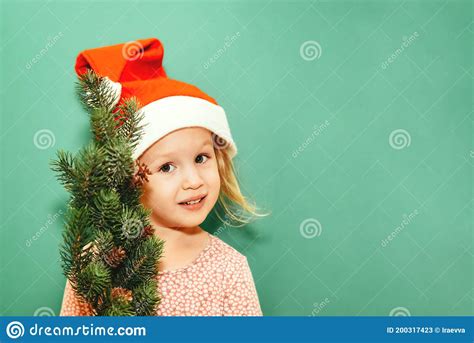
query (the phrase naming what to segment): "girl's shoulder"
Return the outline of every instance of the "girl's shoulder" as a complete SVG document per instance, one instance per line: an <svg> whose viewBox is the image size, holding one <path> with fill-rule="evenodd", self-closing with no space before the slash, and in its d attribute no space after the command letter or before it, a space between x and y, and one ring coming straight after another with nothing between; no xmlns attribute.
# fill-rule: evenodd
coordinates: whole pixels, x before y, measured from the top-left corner
<svg viewBox="0 0 474 343"><path fill-rule="evenodd" d="M247 262L246 256L241 253L237 250L231 246L215 235L210 234L211 243L210 244L212 248L212 258L217 262L219 261L227 265L241 264Z"/></svg>
<svg viewBox="0 0 474 343"><path fill-rule="evenodd" d="M250 267L247 260L247 257L225 242L218 237L213 235L211 235L214 256L211 256L213 262L209 261L210 266L214 272L210 273L217 279L222 278L223 285L227 296L238 294L241 292L249 292L249 294L256 294L253 278Z"/></svg>

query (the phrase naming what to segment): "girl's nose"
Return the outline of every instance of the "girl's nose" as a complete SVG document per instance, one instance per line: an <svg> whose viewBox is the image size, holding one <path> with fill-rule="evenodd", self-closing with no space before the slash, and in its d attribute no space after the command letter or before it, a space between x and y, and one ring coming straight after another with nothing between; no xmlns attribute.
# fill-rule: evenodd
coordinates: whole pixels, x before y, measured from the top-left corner
<svg viewBox="0 0 474 343"><path fill-rule="evenodd" d="M183 187L185 189L191 188L192 189L196 189L200 187L203 183L203 181L196 167L190 167L186 169L184 176Z"/></svg>

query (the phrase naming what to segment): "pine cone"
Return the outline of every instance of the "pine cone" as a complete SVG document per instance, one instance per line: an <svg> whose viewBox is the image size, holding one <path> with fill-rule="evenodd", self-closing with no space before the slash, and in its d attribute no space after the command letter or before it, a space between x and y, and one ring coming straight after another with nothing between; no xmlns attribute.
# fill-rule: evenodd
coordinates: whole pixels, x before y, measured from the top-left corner
<svg viewBox="0 0 474 343"><path fill-rule="evenodd" d="M109 253L105 256L105 262L110 266L115 269L122 261L125 257L126 255L126 251L121 247L113 247Z"/></svg>
<svg viewBox="0 0 474 343"><path fill-rule="evenodd" d="M154 234L154 230L152 226L151 225L147 225L147 227L146 225L142 231L142 237L145 238L152 236Z"/></svg>
<svg viewBox="0 0 474 343"><path fill-rule="evenodd" d="M132 295L132 291L121 287L114 287L113 289L112 287L111 294L112 298L122 298L127 301L131 301L133 299Z"/></svg>
<svg viewBox="0 0 474 343"><path fill-rule="evenodd" d="M133 183L135 187L143 186L144 182L149 182L147 175L151 175L152 173L151 172L145 163L140 164L139 160L136 160L136 165L138 168L135 173L133 179Z"/></svg>

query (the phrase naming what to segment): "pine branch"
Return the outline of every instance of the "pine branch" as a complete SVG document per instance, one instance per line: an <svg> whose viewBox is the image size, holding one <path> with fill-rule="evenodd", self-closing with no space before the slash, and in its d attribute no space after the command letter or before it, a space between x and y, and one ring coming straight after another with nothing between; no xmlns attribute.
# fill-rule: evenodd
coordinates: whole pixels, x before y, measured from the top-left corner
<svg viewBox="0 0 474 343"><path fill-rule="evenodd" d="M120 213L122 206L120 201L119 196L116 191L112 187L107 189L101 189L93 201L93 206L91 206L91 213L94 223L95 227L101 231L98 232L110 231L110 228L120 225L120 218L117 218L117 213Z"/></svg>
<svg viewBox="0 0 474 343"><path fill-rule="evenodd" d="M109 268L101 261L91 261L85 268L81 270L77 276L77 290L80 295L90 302L94 303L98 301L98 299L104 296L106 289L111 287L111 274Z"/></svg>
<svg viewBox="0 0 474 343"><path fill-rule="evenodd" d="M104 155L103 166L106 171L109 178L109 185L112 187L117 188L126 181L133 172L133 165L132 152L128 143L122 138L118 138L107 141L109 142L104 147Z"/></svg>
<svg viewBox="0 0 474 343"><path fill-rule="evenodd" d="M73 201L76 207L86 206L92 202L93 198L104 186L108 184L108 178L106 170L104 170L103 163L105 152L103 148L97 147L96 143L91 143L81 150L75 160L75 165L77 173L77 179L72 190Z"/></svg>
<svg viewBox="0 0 474 343"><path fill-rule="evenodd" d="M89 70L80 76L77 84L76 85L76 92L85 110L88 111L103 107L109 110L112 110L114 102L117 100L117 96L114 90L109 83L103 81L103 77L97 75L91 70Z"/></svg>
<svg viewBox="0 0 474 343"><path fill-rule="evenodd" d="M119 106L119 115L117 118L119 122L118 133L127 140L132 148L135 148L140 138L143 134L144 126L139 124L143 119L144 115L142 111L139 110L139 105L135 97L127 100Z"/></svg>
<svg viewBox="0 0 474 343"><path fill-rule="evenodd" d="M131 255L123 263L124 268L122 268L116 276L117 280L127 287L132 289L149 280L155 277L157 272L157 260L161 257L163 245L163 241L157 239L155 235L145 240L141 241L137 247L131 251Z"/></svg>
<svg viewBox="0 0 474 343"><path fill-rule="evenodd" d="M151 279L141 284L133 290L133 304L135 311L138 316L146 316L153 315L156 306L161 300L159 296L156 292L157 284L157 280Z"/></svg>
<svg viewBox="0 0 474 343"><path fill-rule="evenodd" d="M63 242L60 248L60 254L62 258L62 265L65 275L71 279L75 279L78 273L86 264L90 262L92 258L90 250L85 246L91 241L93 229L90 224L90 220L87 208L84 207L79 209L74 208L70 208L66 215L65 231L63 233Z"/></svg>
<svg viewBox="0 0 474 343"><path fill-rule="evenodd" d="M132 316L136 314L133 307L132 303L129 301L124 300L123 298L118 297L116 298L112 298L109 302L108 306L100 313L100 315L107 316Z"/></svg>
<svg viewBox="0 0 474 343"><path fill-rule="evenodd" d="M155 236L149 222L150 211L140 203L143 182L146 181L146 171L142 169L138 183L132 153L142 134L140 124L142 117L135 99L126 100L115 111L112 107L116 96L109 84L93 72L89 71L79 78L78 94L84 106L90 113L90 125L94 139L74 156L68 152L58 151L56 160L51 162L51 169L57 173L57 177L71 196L68 207L60 252L63 270L76 294L90 305L94 315L153 315L160 298L157 293L157 265L163 250L163 242Z"/></svg>
<svg viewBox="0 0 474 343"><path fill-rule="evenodd" d="M74 182L77 178L76 172L74 166L74 158L71 153L61 150L57 151L57 160L52 160L50 163L51 169L58 174L58 179L63 185L67 191L72 191L72 189Z"/></svg>
<svg viewBox="0 0 474 343"><path fill-rule="evenodd" d="M92 133L97 144L100 145L106 144L107 141L117 136L116 127L115 120L114 122L115 115L105 107L98 107L92 109L90 118L91 128Z"/></svg>

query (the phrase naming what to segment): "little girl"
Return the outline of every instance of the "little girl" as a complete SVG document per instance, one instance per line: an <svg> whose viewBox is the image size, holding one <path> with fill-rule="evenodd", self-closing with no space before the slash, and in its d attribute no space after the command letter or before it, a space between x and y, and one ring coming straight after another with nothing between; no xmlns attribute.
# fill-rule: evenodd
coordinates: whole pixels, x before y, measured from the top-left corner
<svg viewBox="0 0 474 343"><path fill-rule="evenodd" d="M150 220L157 236L165 242L163 253L158 266L158 282L161 301L155 313L159 316L261 316L262 313L252 275L246 257L214 235L209 234L199 226L218 202L229 219L247 223L238 213L245 212L259 217L253 205L249 204L241 193L233 168L232 159L237 152L223 108L218 105L215 100L194 86L168 78L162 65L163 47L158 39L152 38L117 45L87 50L80 53L76 62L76 73L82 74L91 68L109 83L116 95L116 104L134 95L142 106L144 132L134 151L134 159L148 168L151 173L143 187L142 204L153 211ZM60 315L65 316L92 315L91 308L76 295L67 280Z"/></svg>

